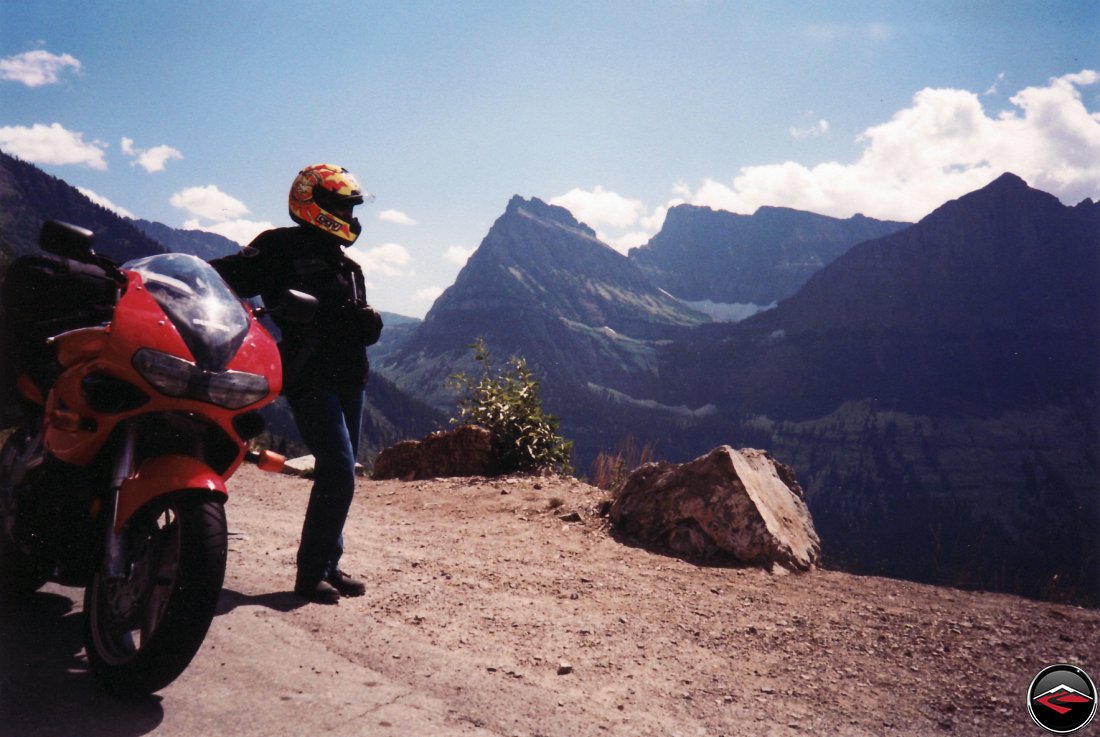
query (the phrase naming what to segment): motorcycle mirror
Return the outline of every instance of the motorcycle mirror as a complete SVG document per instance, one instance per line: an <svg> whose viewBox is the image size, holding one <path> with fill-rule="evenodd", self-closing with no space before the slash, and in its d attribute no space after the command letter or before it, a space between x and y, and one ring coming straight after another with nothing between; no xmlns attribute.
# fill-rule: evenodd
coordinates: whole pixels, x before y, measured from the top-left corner
<svg viewBox="0 0 1100 737"><path fill-rule="evenodd" d="M54 220L44 222L39 235L39 245L42 250L52 254L73 260L87 263L92 261L95 255L91 245L94 236L93 232L85 228Z"/></svg>
<svg viewBox="0 0 1100 737"><path fill-rule="evenodd" d="M305 324L312 321L318 308L318 300L312 295L292 289L288 289L276 305L269 307L264 306L253 309L254 316L259 319L269 315L278 316L288 322L298 324Z"/></svg>
<svg viewBox="0 0 1100 737"><path fill-rule="evenodd" d="M291 289L286 292L277 309L284 319L288 322L299 324L309 323L314 319L318 306L317 298L307 293Z"/></svg>
<svg viewBox="0 0 1100 737"><path fill-rule="evenodd" d="M298 324L304 324L313 320L313 316L317 315L317 297L301 292L296 289L287 289L276 306L262 311L268 315L277 315L288 322L294 322Z"/></svg>

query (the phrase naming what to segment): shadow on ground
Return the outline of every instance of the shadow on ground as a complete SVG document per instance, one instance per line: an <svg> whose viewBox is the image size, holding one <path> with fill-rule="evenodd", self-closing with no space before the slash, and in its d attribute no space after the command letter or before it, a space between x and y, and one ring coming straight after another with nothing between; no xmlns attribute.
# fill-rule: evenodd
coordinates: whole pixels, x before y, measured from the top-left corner
<svg viewBox="0 0 1100 737"><path fill-rule="evenodd" d="M285 613L295 610L307 604L305 600L295 595L292 591L267 593L258 595L248 595L229 589L222 588L216 611L217 616L228 614L238 607L251 606L259 606Z"/></svg>
<svg viewBox="0 0 1100 737"><path fill-rule="evenodd" d="M83 651L83 615L69 596L47 589L21 601L3 601L0 607L0 732L21 737L68 737L75 734L90 737L128 737L148 734L162 722L164 714L159 696L152 696L134 700L122 700L109 696L97 687L89 671Z"/></svg>

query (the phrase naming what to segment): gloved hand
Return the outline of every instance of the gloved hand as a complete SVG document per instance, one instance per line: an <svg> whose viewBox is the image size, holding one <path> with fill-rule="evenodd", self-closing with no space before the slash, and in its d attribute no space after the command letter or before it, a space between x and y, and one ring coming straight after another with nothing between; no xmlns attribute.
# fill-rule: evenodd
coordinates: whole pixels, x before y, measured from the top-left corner
<svg viewBox="0 0 1100 737"><path fill-rule="evenodd" d="M368 305L357 306L354 314L359 334L365 345L369 346L378 342L384 325L381 315Z"/></svg>

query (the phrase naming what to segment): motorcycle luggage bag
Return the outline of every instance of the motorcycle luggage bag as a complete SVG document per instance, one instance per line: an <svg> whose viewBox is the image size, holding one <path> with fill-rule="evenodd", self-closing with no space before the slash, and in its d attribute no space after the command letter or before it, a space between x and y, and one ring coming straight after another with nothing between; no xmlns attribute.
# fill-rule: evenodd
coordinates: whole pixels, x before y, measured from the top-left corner
<svg viewBox="0 0 1100 737"><path fill-rule="evenodd" d="M117 300L117 283L100 267L54 256L25 256L12 261L2 288L4 315L4 343L16 370L34 372L53 360L53 349L45 343L47 338L68 330L102 324L110 320Z"/></svg>

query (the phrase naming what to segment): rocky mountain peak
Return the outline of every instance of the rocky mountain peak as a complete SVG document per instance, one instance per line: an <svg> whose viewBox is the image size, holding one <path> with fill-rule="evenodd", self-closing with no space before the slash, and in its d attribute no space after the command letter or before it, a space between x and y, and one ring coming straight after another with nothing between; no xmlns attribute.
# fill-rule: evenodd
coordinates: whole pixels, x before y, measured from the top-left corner
<svg viewBox="0 0 1100 737"><path fill-rule="evenodd" d="M577 220L570 211L563 207L549 204L536 197L525 199L518 195L514 195L508 203L505 214L502 218L515 217L525 217L540 221L546 224L559 226L569 230L576 231L590 238L595 239L596 235L593 229Z"/></svg>
<svg viewBox="0 0 1100 737"><path fill-rule="evenodd" d="M984 187L945 203L924 218L921 223L935 227L959 219L969 222L978 217L983 217L1005 232L1024 227L1032 227L1027 224L1036 218L1063 217L1065 208L1056 196L1031 187L1020 177L1011 173L1004 173Z"/></svg>
<svg viewBox="0 0 1100 737"><path fill-rule="evenodd" d="M498 310L501 320L509 315L538 313L574 321L595 328L607 326L629 332L636 328L646 332L646 324L673 325L696 324L704 319L657 289L630 260L597 239L593 230L577 220L567 209L533 198L514 196L454 282L430 311L426 323L432 323L470 308Z"/></svg>
<svg viewBox="0 0 1100 737"><path fill-rule="evenodd" d="M1068 208L1052 195L1032 188L1016 175L1004 174L983 188L942 205L910 229L858 245L817 274L782 309L804 328L823 329L828 326L905 328L923 334L947 329L965 332L995 330L1057 332L1069 325L1095 324L1098 301L1095 288L1096 274L1100 272L1100 208Z"/></svg>

